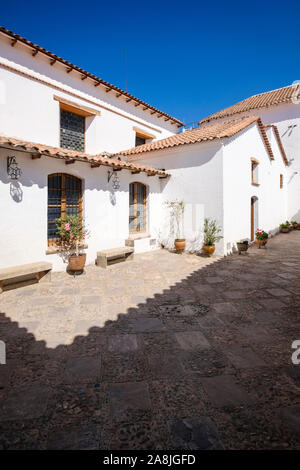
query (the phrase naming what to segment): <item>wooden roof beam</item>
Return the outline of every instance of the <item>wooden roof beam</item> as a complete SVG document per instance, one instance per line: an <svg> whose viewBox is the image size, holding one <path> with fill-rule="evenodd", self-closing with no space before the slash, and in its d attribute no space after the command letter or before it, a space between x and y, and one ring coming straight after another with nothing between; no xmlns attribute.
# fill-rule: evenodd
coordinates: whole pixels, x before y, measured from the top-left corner
<svg viewBox="0 0 300 470"><path fill-rule="evenodd" d="M50 59L50 65L52 66L56 63L56 59L54 58L52 59Z"/></svg>
<svg viewBox="0 0 300 470"><path fill-rule="evenodd" d="M15 38L11 40L11 46L14 47L17 42L17 39Z"/></svg>
<svg viewBox="0 0 300 470"><path fill-rule="evenodd" d="M41 154L37 153L36 154L32 154L31 156L32 160L40 159L41 158Z"/></svg>
<svg viewBox="0 0 300 470"><path fill-rule="evenodd" d="M32 56L34 57L38 54L38 50L37 49L33 49L32 52Z"/></svg>
<svg viewBox="0 0 300 470"><path fill-rule="evenodd" d="M99 80L98 82L95 82L94 85L96 87L98 87L100 84Z"/></svg>
<svg viewBox="0 0 300 470"><path fill-rule="evenodd" d="M130 174L138 174L142 172L139 170L135 170L130 172L132 173Z"/></svg>
<svg viewBox="0 0 300 470"><path fill-rule="evenodd" d="M67 67L67 71L66 69L67 73L70 73L73 69L73 67L69 66L71 67Z"/></svg>
<svg viewBox="0 0 300 470"><path fill-rule="evenodd" d="M107 88L106 91L106 93L108 93L113 89L111 88Z"/></svg>
<svg viewBox="0 0 300 470"><path fill-rule="evenodd" d="M127 100L126 98L126 102L128 102L132 101L132 98L128 98Z"/></svg>
<svg viewBox="0 0 300 470"><path fill-rule="evenodd" d="M81 79L82 81L86 79L87 77L88 76L83 74L81 77Z"/></svg>
<svg viewBox="0 0 300 470"><path fill-rule="evenodd" d="M119 98L122 94L123 93L116 93L116 97Z"/></svg>
<svg viewBox="0 0 300 470"><path fill-rule="evenodd" d="M66 160L65 163L67 165L75 163L75 160L73 159L68 159L70 160Z"/></svg>
<svg viewBox="0 0 300 470"><path fill-rule="evenodd" d="M92 163L91 164L91 168L96 168L101 166L101 163L99 162L94 162Z"/></svg>

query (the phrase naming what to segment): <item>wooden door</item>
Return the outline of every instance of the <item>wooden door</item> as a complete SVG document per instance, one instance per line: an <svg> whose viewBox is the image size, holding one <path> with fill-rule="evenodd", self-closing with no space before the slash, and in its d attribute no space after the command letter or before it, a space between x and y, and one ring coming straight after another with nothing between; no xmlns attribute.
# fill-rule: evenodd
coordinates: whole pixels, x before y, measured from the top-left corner
<svg viewBox="0 0 300 470"><path fill-rule="evenodd" d="M146 232L146 186L141 183L131 183L129 190L129 229L130 233L142 232Z"/></svg>
<svg viewBox="0 0 300 470"><path fill-rule="evenodd" d="M251 198L251 241L255 240L254 239L254 200L255 199Z"/></svg>

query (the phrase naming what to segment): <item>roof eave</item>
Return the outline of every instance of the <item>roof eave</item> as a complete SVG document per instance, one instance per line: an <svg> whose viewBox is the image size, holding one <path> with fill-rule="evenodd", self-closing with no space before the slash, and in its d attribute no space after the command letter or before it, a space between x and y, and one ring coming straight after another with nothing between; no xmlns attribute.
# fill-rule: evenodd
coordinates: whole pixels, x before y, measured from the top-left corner
<svg viewBox="0 0 300 470"><path fill-rule="evenodd" d="M171 121L171 124L176 124L178 128L184 126L184 123L162 111L137 98L125 91L115 86L69 62L49 51L41 47L3 27L0 25L0 32L12 38L12 45L15 45L18 41L30 48L34 51L32 55L36 56L38 52L50 57L50 64L53 65L57 62L61 63L67 67L66 71L69 73L74 70L80 73L82 79L89 78L95 82L95 86L99 85L103 85L108 91L113 90L117 92L116 97L124 96L130 101L137 103L135 106L142 105L146 109L152 110L152 114L157 114L159 118L164 117L166 121Z"/></svg>

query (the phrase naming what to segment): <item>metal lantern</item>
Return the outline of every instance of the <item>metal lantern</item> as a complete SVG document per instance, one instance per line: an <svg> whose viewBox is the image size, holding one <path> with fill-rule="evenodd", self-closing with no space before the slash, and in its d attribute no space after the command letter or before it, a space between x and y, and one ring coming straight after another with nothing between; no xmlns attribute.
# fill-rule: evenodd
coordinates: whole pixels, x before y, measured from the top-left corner
<svg viewBox="0 0 300 470"><path fill-rule="evenodd" d="M112 180L112 184L113 190L117 191L118 190L120 189L120 180L116 172L114 172L114 175Z"/></svg>
<svg viewBox="0 0 300 470"><path fill-rule="evenodd" d="M108 181L109 183L112 178L112 188L115 192L116 191L120 189L120 180L116 172L113 170L111 173L109 170L108 175Z"/></svg>
<svg viewBox="0 0 300 470"><path fill-rule="evenodd" d="M18 180L21 174L22 173L20 168L18 167L15 156L11 156L13 157L7 157L7 172L9 176L12 180Z"/></svg>

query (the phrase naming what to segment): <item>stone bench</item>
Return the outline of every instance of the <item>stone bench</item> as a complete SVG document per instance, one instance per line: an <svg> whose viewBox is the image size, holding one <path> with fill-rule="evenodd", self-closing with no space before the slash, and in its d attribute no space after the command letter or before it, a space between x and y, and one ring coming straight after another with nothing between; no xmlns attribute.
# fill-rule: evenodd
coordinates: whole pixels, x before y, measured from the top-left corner
<svg viewBox="0 0 300 470"><path fill-rule="evenodd" d="M96 264L102 268L106 268L108 264L112 264L123 261L128 260L132 260L134 255L134 249L130 247L120 247L116 248L104 250L97 252L97 259Z"/></svg>
<svg viewBox="0 0 300 470"><path fill-rule="evenodd" d="M37 262L6 268L0 269L0 294L4 290L8 290L26 285L31 284L33 280L38 281L49 281L51 277L52 264L48 262Z"/></svg>

